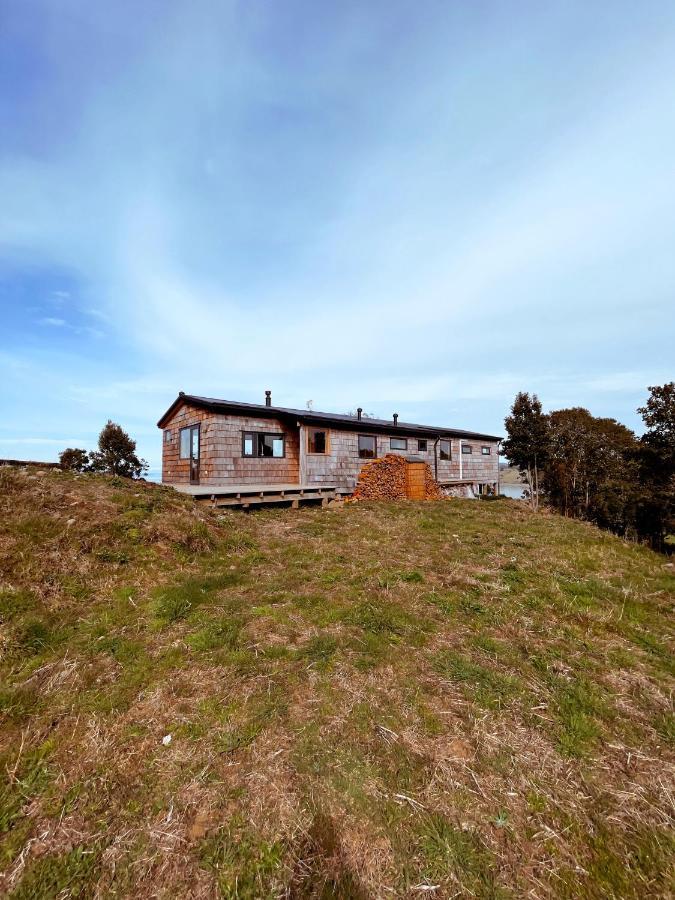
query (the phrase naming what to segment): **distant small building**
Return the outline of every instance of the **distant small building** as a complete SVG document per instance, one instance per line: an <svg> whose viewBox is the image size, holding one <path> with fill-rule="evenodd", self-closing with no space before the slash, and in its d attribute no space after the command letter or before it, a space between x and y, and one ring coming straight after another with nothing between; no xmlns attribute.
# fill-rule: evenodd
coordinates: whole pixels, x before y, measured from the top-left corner
<svg viewBox="0 0 675 900"><path fill-rule="evenodd" d="M411 461L428 463L438 484L446 486L464 486L478 494L497 489L499 478L498 436L469 431L399 422L396 413L391 420L364 417L360 408L355 416L272 406L271 392L267 391L265 405L206 398L181 393L156 424L163 430L162 482L174 486L188 485L230 489L239 485L332 487L346 491L353 490L362 467L367 461L390 453L403 455Z"/></svg>

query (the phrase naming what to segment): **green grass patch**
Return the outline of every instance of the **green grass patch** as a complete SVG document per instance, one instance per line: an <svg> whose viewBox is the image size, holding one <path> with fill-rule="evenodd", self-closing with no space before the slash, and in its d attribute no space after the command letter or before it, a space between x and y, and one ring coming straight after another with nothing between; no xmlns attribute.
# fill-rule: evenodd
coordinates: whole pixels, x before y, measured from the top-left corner
<svg viewBox="0 0 675 900"><path fill-rule="evenodd" d="M47 855L29 862L19 885L10 895L11 900L53 900L58 897L84 898L94 896L93 886L96 879L96 872L101 852L99 848L81 845L62 855Z"/></svg>
<svg viewBox="0 0 675 900"><path fill-rule="evenodd" d="M187 637L187 643L195 650L199 652L208 652L218 650L234 650L239 647L244 624L243 620L229 615L223 617L205 618L200 628Z"/></svg>
<svg viewBox="0 0 675 900"><path fill-rule="evenodd" d="M40 603L33 593L28 590L15 590L8 589L4 590L0 590L0 621L10 622L15 618L28 611L34 611L40 608Z"/></svg>
<svg viewBox="0 0 675 900"><path fill-rule="evenodd" d="M0 687L0 717L15 724L23 724L32 716L36 715L44 703L43 699L36 689L31 686L17 685L12 687Z"/></svg>
<svg viewBox="0 0 675 900"><path fill-rule="evenodd" d="M211 600L221 591L238 584L243 580L241 574L234 572L229 572L220 574L200 577L191 577L178 584L160 588L156 595L155 610L156 617L164 624L171 624L186 618L199 606Z"/></svg>
<svg viewBox="0 0 675 900"><path fill-rule="evenodd" d="M671 895L673 868L672 862L675 857L675 839L672 832L640 825L632 829L626 835L598 820L589 834L581 834L577 826L574 830L574 834L586 851L580 860L581 868L565 869L559 873L556 886L558 895L569 900L582 896L597 898L643 898L646 890L649 897L665 897Z"/></svg>
<svg viewBox="0 0 675 900"><path fill-rule="evenodd" d="M656 717L654 721L654 727L658 734L670 745L675 746L675 715L671 712L665 712Z"/></svg>
<svg viewBox="0 0 675 900"><path fill-rule="evenodd" d="M483 708L493 708L501 706L518 695L523 688L515 676L503 674L496 670L475 662L467 656L455 650L444 650L435 655L434 667L441 676L461 686L466 696Z"/></svg>
<svg viewBox="0 0 675 900"><path fill-rule="evenodd" d="M326 668L338 650L339 646L338 641L331 635L325 634L321 634L313 637L302 647L297 652L297 658L319 668Z"/></svg>
<svg viewBox="0 0 675 900"><path fill-rule="evenodd" d="M490 898L505 897L507 892L500 890L497 880L494 854L488 848L476 831L456 826L439 814L426 815L417 830L417 849L421 858L419 873L426 883L451 885L454 893L469 896Z"/></svg>
<svg viewBox="0 0 675 900"><path fill-rule="evenodd" d="M215 875L220 895L224 900L256 900L260 898L273 898L279 896L287 875L284 864L285 848L282 842L266 840L245 823L242 817L236 817L204 841L199 850L200 863Z"/></svg>
<svg viewBox="0 0 675 900"><path fill-rule="evenodd" d="M47 741L38 747L25 753L18 759L18 747L15 754L7 754L2 761L3 781L0 790L0 835L5 834L13 828L23 809L31 800L43 792L51 780L48 759L53 750L53 741Z"/></svg>

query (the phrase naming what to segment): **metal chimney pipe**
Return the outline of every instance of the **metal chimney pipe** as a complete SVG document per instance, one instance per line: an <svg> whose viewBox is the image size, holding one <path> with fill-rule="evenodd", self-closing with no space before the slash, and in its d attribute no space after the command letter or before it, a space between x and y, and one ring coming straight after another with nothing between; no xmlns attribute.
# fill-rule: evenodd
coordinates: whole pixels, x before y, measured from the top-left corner
<svg viewBox="0 0 675 900"><path fill-rule="evenodd" d="M398 422L398 413L394 413L393 416L393 421L395 426L397 426Z"/></svg>
<svg viewBox="0 0 675 900"><path fill-rule="evenodd" d="M265 393L265 405L269 407L272 405L271 402L271 390L266 390Z"/></svg>
<svg viewBox="0 0 675 900"><path fill-rule="evenodd" d="M362 411L363 411L361 407L358 407L357 410L357 419L360 421L362 417Z"/></svg>

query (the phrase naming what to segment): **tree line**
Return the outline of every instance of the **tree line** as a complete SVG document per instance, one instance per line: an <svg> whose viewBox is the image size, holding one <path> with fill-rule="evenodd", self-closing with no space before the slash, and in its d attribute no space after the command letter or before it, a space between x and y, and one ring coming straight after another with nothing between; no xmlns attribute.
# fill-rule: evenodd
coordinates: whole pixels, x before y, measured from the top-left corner
<svg viewBox="0 0 675 900"><path fill-rule="evenodd" d="M536 394L518 393L505 423L507 435L501 453L521 472L531 504L536 509L542 499L561 514L588 520L619 535L648 542L655 549L663 551L669 548L668 536L675 536L675 381L659 386L651 386L646 404L638 409L645 424L645 433L639 438L628 428L613 418L594 417L587 409L576 407L545 413Z"/></svg>

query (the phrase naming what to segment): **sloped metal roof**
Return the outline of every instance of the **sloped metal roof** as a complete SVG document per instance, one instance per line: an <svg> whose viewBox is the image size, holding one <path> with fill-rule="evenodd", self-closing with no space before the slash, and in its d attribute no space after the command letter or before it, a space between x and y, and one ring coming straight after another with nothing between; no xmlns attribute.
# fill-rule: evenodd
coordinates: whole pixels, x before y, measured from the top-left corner
<svg viewBox="0 0 675 900"><path fill-rule="evenodd" d="M358 416L309 410L240 402L180 393L178 397L157 423L160 428L182 403L217 413L235 415L251 415L266 418L274 418L315 425L334 425L345 429L363 432L391 433L402 432L411 435L432 438L439 437L456 437L497 441L502 439L498 436L447 427L426 426L414 423L381 419L364 416L359 421Z"/></svg>

